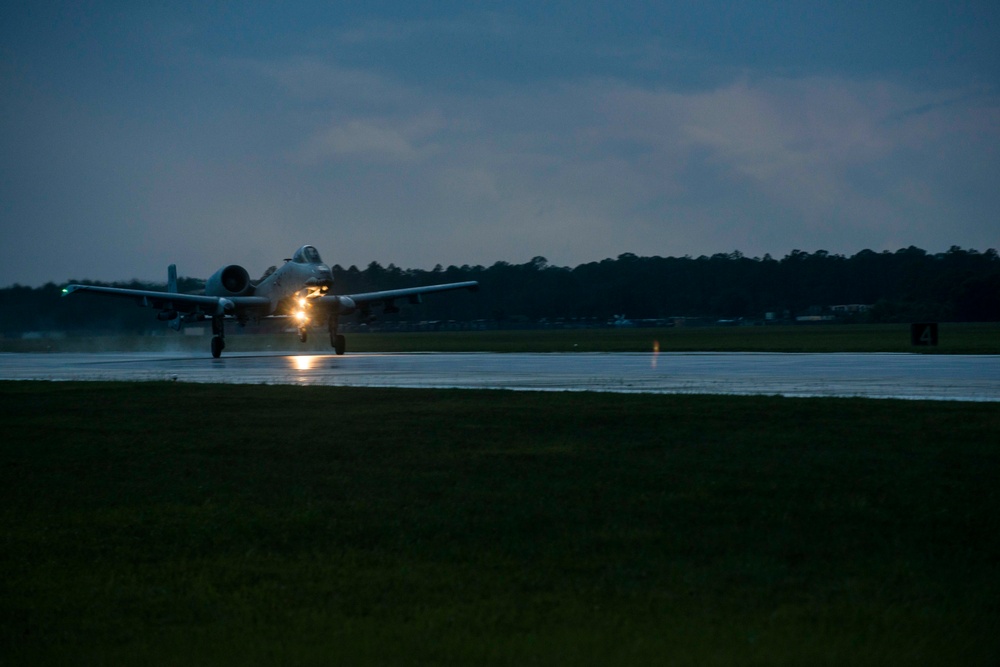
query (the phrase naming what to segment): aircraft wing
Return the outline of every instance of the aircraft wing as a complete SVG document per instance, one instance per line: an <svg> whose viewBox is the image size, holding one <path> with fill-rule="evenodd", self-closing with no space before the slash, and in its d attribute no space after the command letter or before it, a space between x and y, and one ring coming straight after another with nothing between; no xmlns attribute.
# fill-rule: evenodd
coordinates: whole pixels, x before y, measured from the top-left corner
<svg viewBox="0 0 1000 667"><path fill-rule="evenodd" d="M87 285L72 284L62 289L62 295L66 296L78 292L89 292L109 296L134 299L139 305L164 310L175 310L181 312L203 312L207 314L229 314L237 309L260 308L270 308L270 300L264 297L245 296L235 297L217 297L201 295Z"/></svg>
<svg viewBox="0 0 1000 667"><path fill-rule="evenodd" d="M359 305L382 303L401 298L415 297L422 294L464 289L474 291L478 289L478 282L474 281L443 284L366 293L345 295Z"/></svg>
<svg viewBox="0 0 1000 667"><path fill-rule="evenodd" d="M472 291L478 290L479 285L477 281L460 282L425 286L337 296L324 296L316 299L317 304L322 308L338 309L342 312L352 312L356 309L366 310L374 305L383 305L390 308L395 300L405 298L411 303L420 303L420 295L432 293L464 289Z"/></svg>

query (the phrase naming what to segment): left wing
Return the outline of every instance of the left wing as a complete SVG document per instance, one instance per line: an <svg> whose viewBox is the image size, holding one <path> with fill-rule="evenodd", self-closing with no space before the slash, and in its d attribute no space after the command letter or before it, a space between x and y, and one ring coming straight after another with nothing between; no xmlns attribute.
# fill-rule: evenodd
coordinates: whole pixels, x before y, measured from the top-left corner
<svg viewBox="0 0 1000 667"><path fill-rule="evenodd" d="M323 309L328 309L343 315L350 314L357 310L368 311L372 306L381 305L389 312L395 312L394 300L406 298L409 303L420 303L420 296L425 294L464 289L477 292L479 285L477 281L466 281L464 282L430 285L426 286L338 296L324 296L316 298L314 303Z"/></svg>

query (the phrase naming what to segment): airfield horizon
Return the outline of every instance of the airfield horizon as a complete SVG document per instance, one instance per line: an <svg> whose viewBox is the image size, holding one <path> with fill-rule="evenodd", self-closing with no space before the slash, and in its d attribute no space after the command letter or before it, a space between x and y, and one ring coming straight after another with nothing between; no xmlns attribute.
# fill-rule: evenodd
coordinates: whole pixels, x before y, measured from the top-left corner
<svg viewBox="0 0 1000 667"><path fill-rule="evenodd" d="M347 334L349 353L355 352L650 352L654 350L684 352L902 352L940 354L1000 354L1000 323L941 323L938 346L911 346L909 324L858 324L675 327L666 328L618 327L547 329L498 329L455 331L410 332L357 331ZM0 338L0 352L188 351L208 349L208 336L177 333L165 329L156 335L44 336L25 338ZM312 330L307 342L301 344L293 333L246 333L233 326L227 337L227 351L282 351L292 353L331 351L328 336L319 327Z"/></svg>

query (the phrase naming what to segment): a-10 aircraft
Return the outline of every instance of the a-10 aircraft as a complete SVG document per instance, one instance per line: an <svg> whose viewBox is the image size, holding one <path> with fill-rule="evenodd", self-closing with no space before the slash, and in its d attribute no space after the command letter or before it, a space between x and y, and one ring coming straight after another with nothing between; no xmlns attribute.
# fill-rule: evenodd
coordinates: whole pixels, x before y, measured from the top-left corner
<svg viewBox="0 0 1000 667"><path fill-rule="evenodd" d="M344 354L346 347L345 337L338 333L339 317L359 313L364 319L370 319L372 306L382 306L384 314L398 312L395 300L406 299L411 303L420 303L422 294L462 289L477 290L478 282L470 281L339 296L327 293L333 285L333 275L314 246L305 245L281 266L256 283L252 282L246 268L233 264L221 268L207 280L203 294L182 294L177 291L176 265L169 266L167 292L72 284L62 290L63 297L80 291L135 299L139 305L159 309L158 318L178 331L184 323L211 319L213 335L211 349L213 357L219 358L225 346L224 322L228 318L234 319L241 325L269 317L291 317L296 320L300 341L306 342L309 325L326 322L329 331L331 344L338 355Z"/></svg>

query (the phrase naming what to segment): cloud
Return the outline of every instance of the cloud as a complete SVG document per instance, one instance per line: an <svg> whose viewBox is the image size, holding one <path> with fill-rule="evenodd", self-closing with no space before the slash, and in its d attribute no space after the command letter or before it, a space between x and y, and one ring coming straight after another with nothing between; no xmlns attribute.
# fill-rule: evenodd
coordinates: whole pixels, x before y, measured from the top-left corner
<svg viewBox="0 0 1000 667"><path fill-rule="evenodd" d="M620 144L644 145L648 151L641 161L646 173L636 170L637 159L627 163L648 186L644 194L652 201L662 192L664 217L704 221L713 212L721 219L735 213L726 206L739 205L744 224L785 229L790 238L809 228L823 233L811 238L824 242L840 232L839 247L899 237L897 229L908 228L915 240L931 237L929 226L948 224L947 200L936 200L941 165L957 158L958 151L985 160L1000 141L996 125L997 97L977 105L935 104L935 100L954 96L954 91L923 91L881 81L852 81L835 76L797 79L767 79L739 82L710 91L683 93L624 85L611 86L593 93L605 114L604 125L590 130L594 136L612 137ZM907 197L922 190L936 204L928 209ZM934 109L924 115L898 117L900 111L922 105ZM974 136L986 142L978 150L967 141ZM698 180L707 182L716 195L699 187ZM738 200L727 202L727 192L739 193Z"/></svg>
<svg viewBox="0 0 1000 667"><path fill-rule="evenodd" d="M181 55L166 53L176 40L159 45L154 65L169 64L169 85L142 76L112 99L99 87L53 83L47 88L19 70L2 73L14 93L4 101L9 122L0 130L0 169L13 176L0 187L5 209L1 263L11 280L32 280L19 256L41 233L48 238L56 273L42 278L160 276L169 260L207 276L221 262L238 261L255 273L306 241L317 244L332 263L364 265L373 260L410 267L523 260L542 254L555 264L574 264L621 254L695 255L739 249L750 256L820 248L843 253L917 245L933 251L956 245L986 248L999 239L1000 96L982 83L915 83L882 75L818 74L795 76L748 68L735 70L702 53L662 42L604 40L601 49L618 51L612 68L565 67L574 38L556 35L546 48L507 50L506 76L481 76L482 70L456 64L478 33L466 22L437 23L432 20L401 27L373 22L323 35L270 56L221 54L185 41ZM481 32L487 41L511 33L526 43L525 21L501 21ZM428 60L402 65L392 60L433 45L437 35L449 43ZM666 66L693 72L690 86L658 75ZM621 74L621 63L636 62L646 52L638 77ZM480 45L477 68L496 54ZM446 66L427 75L426 65L447 61ZM82 253L83 241L106 240ZM543 76L528 67L545 61Z"/></svg>
<svg viewBox="0 0 1000 667"><path fill-rule="evenodd" d="M334 125L311 137L298 151L298 157L308 164L316 164L328 159L341 157L369 162L412 162L419 158L420 152L410 137L400 129L363 120L353 120L343 123Z"/></svg>
<svg viewBox="0 0 1000 667"><path fill-rule="evenodd" d="M374 71L340 64L335 59L302 55L269 59L235 58L220 59L227 67L243 72L245 76L262 80L277 85L282 99L287 99L292 108L309 107L320 104L327 108L358 108L379 109L394 108L407 102L414 94L414 89Z"/></svg>
<svg viewBox="0 0 1000 667"><path fill-rule="evenodd" d="M998 101L994 95L944 104L963 95L961 90L925 90L879 80L852 80L841 77L743 79L711 90L681 91L602 78L555 85L499 86L449 96L413 89L400 93L399 106L375 116L357 108L344 119L312 133L301 152L310 164L367 163L393 167L376 182L355 181L355 197L385 198L371 187L391 187L393 201L371 206L366 224L394 239L379 245L397 264L434 263L433 255L459 255L477 263L547 254L554 262L575 263L620 253L697 254L739 249L751 255L815 248L848 253L867 247L981 245L989 235L955 219L981 220L998 199L980 175L964 181L980 208L970 208L958 198L950 171L962 163L996 169ZM351 209L365 217L365 208L360 202Z"/></svg>

